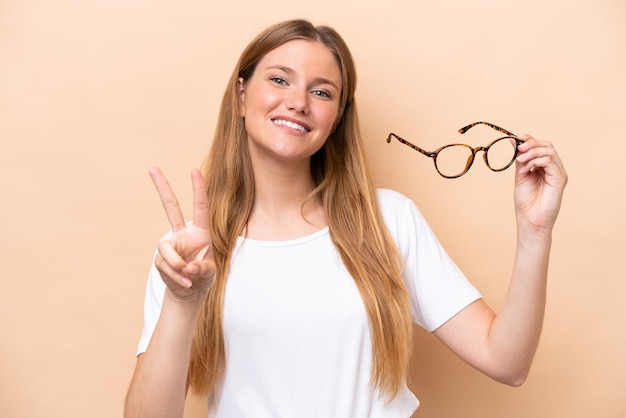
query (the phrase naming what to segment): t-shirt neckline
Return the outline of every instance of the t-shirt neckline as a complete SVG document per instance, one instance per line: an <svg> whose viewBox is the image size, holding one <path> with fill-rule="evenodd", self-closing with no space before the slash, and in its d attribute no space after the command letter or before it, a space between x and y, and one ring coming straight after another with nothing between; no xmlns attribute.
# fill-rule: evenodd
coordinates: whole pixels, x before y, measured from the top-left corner
<svg viewBox="0 0 626 418"><path fill-rule="evenodd" d="M240 245L244 243L258 246L275 247L282 247L298 245L311 241L326 235L329 233L329 227L327 226L311 234L296 238L287 240L280 240L276 241L266 240L262 240L250 238L239 236L237 240L237 244Z"/></svg>

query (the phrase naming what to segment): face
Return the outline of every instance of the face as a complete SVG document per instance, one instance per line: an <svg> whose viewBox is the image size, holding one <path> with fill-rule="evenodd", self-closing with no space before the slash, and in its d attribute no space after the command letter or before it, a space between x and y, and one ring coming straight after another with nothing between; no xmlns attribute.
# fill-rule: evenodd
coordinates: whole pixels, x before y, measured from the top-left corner
<svg viewBox="0 0 626 418"><path fill-rule="evenodd" d="M342 82L340 67L332 53L323 43L305 40L292 40L276 48L263 57L259 62L252 77L247 80L240 80L240 112L244 119L249 141L250 154L253 160L269 160L287 162L307 162L312 155L321 148L332 131L338 113Z"/></svg>

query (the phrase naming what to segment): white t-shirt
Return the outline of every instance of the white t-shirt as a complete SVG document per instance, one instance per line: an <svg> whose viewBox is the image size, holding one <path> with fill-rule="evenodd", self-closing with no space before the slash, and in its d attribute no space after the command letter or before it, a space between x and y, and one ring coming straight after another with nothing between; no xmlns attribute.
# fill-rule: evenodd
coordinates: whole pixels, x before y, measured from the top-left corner
<svg viewBox="0 0 626 418"><path fill-rule="evenodd" d="M371 338L366 311L356 285L346 270L326 228L308 236L288 241L264 241L240 238L236 244L226 289L223 323L227 363L224 378L209 400L209 417L300 418L366 417L375 418L407 418L417 409L419 402L406 386L391 403L387 404L370 383L372 360ZM410 293L414 321L429 331L433 331L465 307L481 296L450 259L412 201L397 192L381 189L378 196L384 219L405 263L403 274ZM145 323L137 353L145 352L159 316L165 286L153 264L149 277L145 303Z"/></svg>

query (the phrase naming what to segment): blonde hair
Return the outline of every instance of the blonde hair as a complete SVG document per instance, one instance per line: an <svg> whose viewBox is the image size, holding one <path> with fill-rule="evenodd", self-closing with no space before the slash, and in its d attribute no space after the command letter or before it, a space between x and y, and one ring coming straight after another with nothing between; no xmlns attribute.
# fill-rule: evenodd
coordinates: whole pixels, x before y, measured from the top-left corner
<svg viewBox="0 0 626 418"><path fill-rule="evenodd" d="M411 347L412 318L408 293L402 278L399 253L385 226L377 203L376 192L365 158L355 105L356 72L350 52L342 38L331 28L324 26L316 27L306 20L290 20L271 26L256 37L242 53L224 94L212 147L204 167L209 203L210 226L217 273L216 281L209 293L196 327L189 371L189 380L194 391L201 393L211 392L223 376L226 359L222 326L223 302L231 255L237 239L244 229L250 213L255 193L253 172L247 146L247 135L239 109L238 78L250 79L259 61L269 52L290 40L303 39L322 42L335 56L342 72L342 92L334 131L319 151L311 157L311 173L317 187L308 198L319 196L324 204L331 237L359 290L367 312L371 331L373 356L372 382L388 400L393 399L405 383Z"/></svg>

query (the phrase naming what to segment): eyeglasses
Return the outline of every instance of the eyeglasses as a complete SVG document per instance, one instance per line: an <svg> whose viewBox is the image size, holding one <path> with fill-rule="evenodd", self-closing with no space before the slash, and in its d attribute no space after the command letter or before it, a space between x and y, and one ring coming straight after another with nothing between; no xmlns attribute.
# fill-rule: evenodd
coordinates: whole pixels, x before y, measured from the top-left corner
<svg viewBox="0 0 626 418"><path fill-rule="evenodd" d="M432 158L437 172L444 178L452 179L460 177L468 171L473 163L477 152L484 151L483 158L485 163L489 169L495 172L499 172L505 170L513 164L518 153L518 146L524 142L514 134L504 129L490 123L478 121L459 129L458 133L463 134L476 125L483 124L507 135L497 139L486 146L474 148L468 145L458 143L446 145L432 152L427 151L392 133L387 137L387 143L391 142L392 136L402 143L427 156Z"/></svg>

